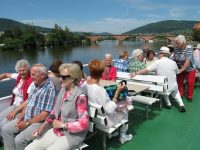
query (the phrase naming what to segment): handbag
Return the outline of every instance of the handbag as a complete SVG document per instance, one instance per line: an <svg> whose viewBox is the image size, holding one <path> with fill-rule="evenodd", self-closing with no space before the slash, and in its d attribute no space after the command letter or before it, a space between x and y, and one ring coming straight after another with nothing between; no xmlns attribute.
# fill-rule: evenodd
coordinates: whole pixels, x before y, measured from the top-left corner
<svg viewBox="0 0 200 150"><path fill-rule="evenodd" d="M111 85L107 86L104 86L105 89L108 95L111 100L113 99L118 86L119 85ZM126 100L126 97L130 95L129 94L128 91L129 93L127 86L124 87L124 88L120 93L117 99L120 101L122 101ZM118 83L121 84L124 82L126 86L127 82L126 80L122 80L122 81Z"/></svg>

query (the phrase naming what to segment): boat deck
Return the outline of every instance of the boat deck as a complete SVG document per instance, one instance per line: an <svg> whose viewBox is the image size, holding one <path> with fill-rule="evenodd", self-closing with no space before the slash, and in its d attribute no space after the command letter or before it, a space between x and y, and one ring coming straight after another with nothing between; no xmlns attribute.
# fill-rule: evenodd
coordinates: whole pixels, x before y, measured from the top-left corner
<svg viewBox="0 0 200 150"><path fill-rule="evenodd" d="M199 143L200 135L200 117L198 117L200 110L200 94L200 83L196 83L196 87L194 93L193 102L188 102L186 98L183 99L184 103L186 107L186 113L180 113L176 107L174 106L169 110L165 108L162 109L162 111L158 110L154 110L150 115L148 120L144 120L144 114L136 109L130 113L129 118L129 133L133 133L134 137L131 141L122 145L118 141L117 137L107 141L107 149L110 150L152 150L200 150L200 141ZM100 141L101 135L95 135L92 139L88 141L89 145L88 150L102 150L102 145Z"/></svg>
<svg viewBox="0 0 200 150"><path fill-rule="evenodd" d="M129 128L128 132L133 134L134 138L129 142L122 145L118 142L118 138L117 137L107 141L107 149L110 150L170 150L200 150L200 141L199 143L200 136L200 117L198 117L200 110L200 101L198 97L200 97L200 83L196 83L196 87L194 93L193 102L188 102L186 98L183 99L186 107L186 113L180 113L174 105L171 110L164 108L163 107L162 111L158 110L153 110L153 112L149 114L149 119L147 120L144 119L144 115L142 110L135 109L134 111L130 112L129 119ZM102 150L102 143L100 140L102 136L97 134L87 141L85 142L89 144L88 150ZM4 150L1 146L0 150Z"/></svg>

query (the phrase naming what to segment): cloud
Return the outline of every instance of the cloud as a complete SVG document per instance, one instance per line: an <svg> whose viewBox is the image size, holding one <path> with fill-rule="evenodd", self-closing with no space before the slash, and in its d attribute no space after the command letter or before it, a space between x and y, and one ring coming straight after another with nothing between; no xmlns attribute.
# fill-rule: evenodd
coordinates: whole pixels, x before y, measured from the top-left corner
<svg viewBox="0 0 200 150"><path fill-rule="evenodd" d="M173 9L169 10L169 15L172 17L182 17L184 14L183 10L177 9Z"/></svg>
<svg viewBox="0 0 200 150"><path fill-rule="evenodd" d="M99 20L87 23L88 24L81 24L83 30L89 32L107 32L115 34L120 34L133 29L138 27L142 25L144 25L152 21L148 20L142 20L130 19L112 18L105 18L100 20ZM76 30L78 29L74 29L72 30Z"/></svg>
<svg viewBox="0 0 200 150"><path fill-rule="evenodd" d="M146 16L149 18L155 19L156 18L160 18L161 16L157 14L147 14Z"/></svg>
<svg viewBox="0 0 200 150"><path fill-rule="evenodd" d="M122 5L126 7L133 8L138 10L149 11L154 10L160 8L166 7L168 5L164 4L163 5L163 0L162 3L159 3L156 1L140 0L118 0L121 4ZM169 5L169 2L168 3Z"/></svg>
<svg viewBox="0 0 200 150"><path fill-rule="evenodd" d="M76 32L74 31L90 32L94 32L98 33L103 32L108 32L114 34L120 34L128 31L146 24L155 21L155 20L148 19L144 20L131 19L127 18L128 19L115 18L111 18L107 17L109 18L104 18L100 20L96 20L88 22L80 22L76 20L61 20L63 19L57 20L44 20L40 19L36 20L22 20L22 22L44 27L48 27L53 28L55 24L55 23L64 28L65 27L67 26L71 31Z"/></svg>

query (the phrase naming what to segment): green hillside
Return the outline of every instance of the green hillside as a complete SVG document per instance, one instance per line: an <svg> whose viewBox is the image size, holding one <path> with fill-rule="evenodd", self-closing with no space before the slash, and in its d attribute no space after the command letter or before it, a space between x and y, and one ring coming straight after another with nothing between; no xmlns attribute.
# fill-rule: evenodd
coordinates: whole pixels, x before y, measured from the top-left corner
<svg viewBox="0 0 200 150"><path fill-rule="evenodd" d="M183 32L187 33L191 33L192 31L192 29L195 23L200 22L200 21L185 21L171 20L168 20L164 21L160 21L155 23L151 23L141 27L125 32L124 34L137 34L141 33L145 34L154 33L183 33Z"/></svg>
<svg viewBox="0 0 200 150"><path fill-rule="evenodd" d="M10 19L0 18L0 32L2 32L6 30L11 29L18 27L22 29L23 30L25 30L26 26L26 24L21 23L17 21L12 20ZM34 26L36 29L37 30L41 32L48 32L52 29L48 28L40 27L38 26Z"/></svg>

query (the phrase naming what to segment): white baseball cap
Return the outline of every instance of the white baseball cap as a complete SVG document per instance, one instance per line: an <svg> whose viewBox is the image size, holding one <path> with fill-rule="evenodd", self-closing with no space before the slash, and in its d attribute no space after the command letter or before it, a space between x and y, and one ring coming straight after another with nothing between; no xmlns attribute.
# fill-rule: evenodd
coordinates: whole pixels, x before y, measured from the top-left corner
<svg viewBox="0 0 200 150"><path fill-rule="evenodd" d="M170 51L168 47L162 46L160 49L160 53L163 53L170 54Z"/></svg>

